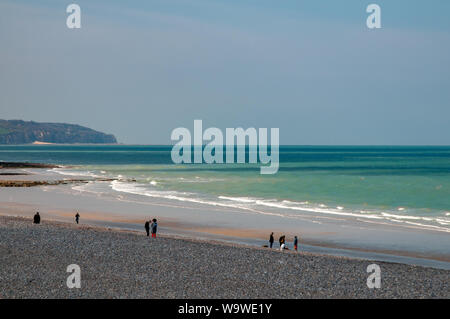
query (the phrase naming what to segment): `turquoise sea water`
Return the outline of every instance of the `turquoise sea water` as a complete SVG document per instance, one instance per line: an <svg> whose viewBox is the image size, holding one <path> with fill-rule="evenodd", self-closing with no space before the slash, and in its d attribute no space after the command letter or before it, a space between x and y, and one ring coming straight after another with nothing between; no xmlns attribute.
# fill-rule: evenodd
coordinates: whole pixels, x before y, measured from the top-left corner
<svg viewBox="0 0 450 319"><path fill-rule="evenodd" d="M276 175L260 175L259 164L207 164L173 165L170 156L171 146L52 146L0 146L0 161L23 161L77 166L55 170L65 174L112 177L122 179L103 188L87 185L85 190L107 191L120 193L179 200L252 209L266 208L290 213L307 210L320 214L334 214L350 216L357 218L376 218L445 230L450 230L450 147L362 146L284 146L280 148L280 169ZM137 179L129 183L128 179Z"/></svg>

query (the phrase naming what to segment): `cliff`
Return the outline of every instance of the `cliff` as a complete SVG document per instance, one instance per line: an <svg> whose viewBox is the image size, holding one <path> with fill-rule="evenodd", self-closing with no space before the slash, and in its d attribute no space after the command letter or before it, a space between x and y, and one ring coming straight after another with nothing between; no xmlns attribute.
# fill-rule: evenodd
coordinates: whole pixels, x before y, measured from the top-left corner
<svg viewBox="0 0 450 319"><path fill-rule="evenodd" d="M11 145L16 144L27 144L36 142L66 144L85 143L100 144L116 144L117 141L114 135L102 133L83 126L70 124L58 123L40 123L32 121L28 122L20 120L0 120L0 144L7 144Z"/></svg>

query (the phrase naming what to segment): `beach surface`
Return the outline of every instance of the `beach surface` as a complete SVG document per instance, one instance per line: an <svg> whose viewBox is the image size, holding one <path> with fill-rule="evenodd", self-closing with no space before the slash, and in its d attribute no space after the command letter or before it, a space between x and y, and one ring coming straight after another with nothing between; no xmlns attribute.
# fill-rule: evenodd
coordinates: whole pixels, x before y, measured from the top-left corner
<svg viewBox="0 0 450 319"><path fill-rule="evenodd" d="M0 298L7 298L450 298L450 271L395 263L377 262L381 269L381 288L369 289L367 285L367 267L372 261L330 256L303 252L271 250L267 248L256 248L243 245L179 238L163 235L155 239L146 237L144 233L43 220L39 225L32 224L32 218L0 216ZM78 264L81 270L81 288L67 288L66 281L68 276L67 265Z"/></svg>
<svg viewBox="0 0 450 319"><path fill-rule="evenodd" d="M158 219L161 231L165 234L179 236L186 238L220 241L237 244L243 244L259 247L267 243L268 235L273 231L276 241L280 235L286 235L288 247L292 249L293 236L299 236L300 242L299 251L346 257L409 264L450 270L450 247L448 243L448 232L418 228L413 225L387 223L383 221L358 219L341 215L322 215L306 211L290 216L280 215L276 208L264 211L243 209L238 207L216 206L199 202L182 201L175 199L134 195L108 190L115 181L90 176L66 175L44 168L32 167L2 168L4 176L0 176L0 185L11 185L15 187L0 187L0 215L25 217L30 218L36 211L40 211L42 218L47 221L72 222L77 211L81 214L81 224L142 232L145 221L154 218Z"/></svg>

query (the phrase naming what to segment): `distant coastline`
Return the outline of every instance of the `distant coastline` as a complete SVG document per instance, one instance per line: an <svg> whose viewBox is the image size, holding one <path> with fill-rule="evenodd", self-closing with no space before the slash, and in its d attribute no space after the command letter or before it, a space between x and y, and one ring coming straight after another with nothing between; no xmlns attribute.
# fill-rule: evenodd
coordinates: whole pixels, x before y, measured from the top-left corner
<svg viewBox="0 0 450 319"><path fill-rule="evenodd" d="M31 144L36 145L53 145L54 143L45 142L35 141Z"/></svg>
<svg viewBox="0 0 450 319"><path fill-rule="evenodd" d="M0 120L0 145L14 145L27 144L40 145L63 144L117 144L117 140L114 135L101 132L85 127L79 125L62 123L41 123L32 121L12 120Z"/></svg>

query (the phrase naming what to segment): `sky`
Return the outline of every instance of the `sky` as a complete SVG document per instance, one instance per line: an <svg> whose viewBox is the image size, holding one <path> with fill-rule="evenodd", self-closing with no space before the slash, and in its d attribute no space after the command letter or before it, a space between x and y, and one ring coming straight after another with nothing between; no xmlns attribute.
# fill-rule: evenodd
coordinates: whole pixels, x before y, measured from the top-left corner
<svg viewBox="0 0 450 319"><path fill-rule="evenodd" d="M0 118L32 120L42 122L61 122L78 124L115 135L122 144L171 144L170 136L173 128L186 127L193 131L193 120L202 119L204 128L280 128L280 144L319 145L450 145L450 0L398 0L394 1L328 0L171 0L123 1L115 0L21 1L0 0ZM71 2L81 6L81 29L68 29L66 8ZM381 29L368 29L366 7L374 2L381 7Z"/></svg>

